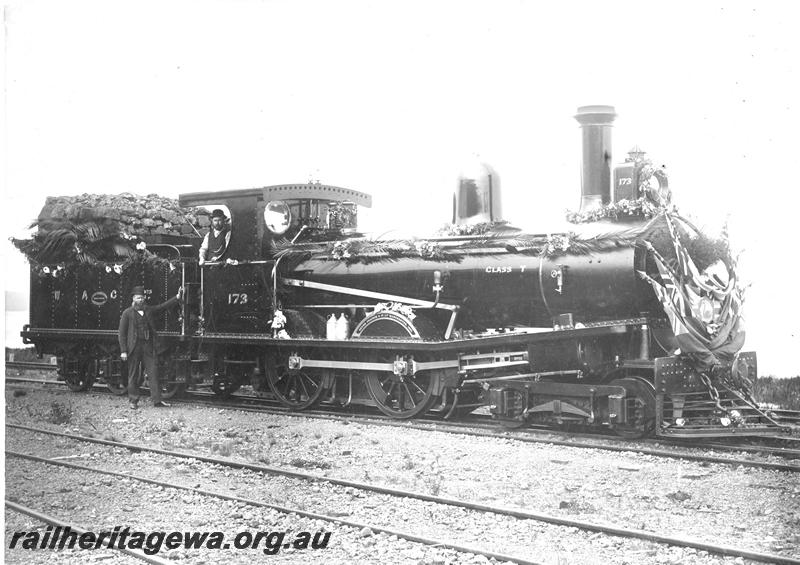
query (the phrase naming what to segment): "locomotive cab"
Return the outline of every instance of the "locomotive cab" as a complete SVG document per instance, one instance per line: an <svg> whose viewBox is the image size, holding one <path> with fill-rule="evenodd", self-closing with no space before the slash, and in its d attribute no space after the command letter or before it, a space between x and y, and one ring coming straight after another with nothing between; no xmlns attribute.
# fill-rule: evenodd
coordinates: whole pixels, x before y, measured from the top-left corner
<svg viewBox="0 0 800 565"><path fill-rule="evenodd" d="M199 325L197 332L203 334L222 334L241 333L270 334L274 312L279 306L275 288L274 257L276 250L296 239L335 239L357 230L357 206L371 207L371 196L354 190L316 183L276 185L251 189L191 193L181 195L179 201L182 206L205 206L222 204L230 211L231 237L224 261L204 264L200 269L199 292Z"/></svg>
<svg viewBox="0 0 800 565"><path fill-rule="evenodd" d="M210 206L224 205L230 212L231 238L223 261L207 262L199 267L194 333L203 336L209 346L193 354L192 379L196 373L213 375L212 389L223 394L230 394L240 386L253 380L256 390L263 389L263 369L258 360L264 351L250 344L255 340L275 338L286 325L294 335L312 335L318 330L319 320L307 314L303 316L288 308L285 312L276 288L276 251L299 240L341 238L357 230L358 206L371 207L371 196L354 190L318 183L277 185L250 189L191 193L181 195L178 200L182 206Z"/></svg>
<svg viewBox="0 0 800 565"><path fill-rule="evenodd" d="M189 193L180 195L179 202L182 206L206 206L223 202L230 211L230 217L233 228L227 258L238 262L264 260L273 254L277 245L294 239L299 235L306 237L313 235L319 239L334 238L357 231L357 206L371 207L372 199L370 195L350 189L317 183L276 185L260 188Z"/></svg>

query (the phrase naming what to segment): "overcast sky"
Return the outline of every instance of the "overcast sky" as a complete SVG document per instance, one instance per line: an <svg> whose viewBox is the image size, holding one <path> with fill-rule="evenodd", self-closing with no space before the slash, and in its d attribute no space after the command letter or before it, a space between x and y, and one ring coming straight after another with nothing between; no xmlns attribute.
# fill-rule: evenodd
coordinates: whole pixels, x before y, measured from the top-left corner
<svg viewBox="0 0 800 565"><path fill-rule="evenodd" d="M137 2L28 0L7 2L4 10L5 104L5 229L18 234L37 214L47 195L130 192L176 196L183 192L254 187L316 180L374 194L374 209L362 217L368 228L384 231L388 224L423 233L449 220L451 195L459 172L480 158L501 174L507 219L534 229L579 203L579 131L573 116L578 105L613 104L619 115L614 128L614 161L621 162L630 146L638 144L659 164L666 163L676 202L682 211L717 227L730 214L734 245L743 249L742 273L752 284L747 296L748 349L758 350L760 373L800 375L794 353L800 350L797 240L800 188L795 166L800 148L797 18L795 2L481 2L235 1ZM19 254L3 241L6 289L27 291L27 269Z"/></svg>

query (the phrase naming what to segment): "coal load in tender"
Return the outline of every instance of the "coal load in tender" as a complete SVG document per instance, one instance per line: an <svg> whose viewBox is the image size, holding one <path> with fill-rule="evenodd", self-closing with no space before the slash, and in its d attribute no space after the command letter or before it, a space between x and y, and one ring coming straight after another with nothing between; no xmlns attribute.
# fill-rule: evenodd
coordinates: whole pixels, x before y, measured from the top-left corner
<svg viewBox="0 0 800 565"><path fill-rule="evenodd" d="M128 250L133 249L138 241L156 239L160 237L177 237L196 238L207 230L210 224L210 212L202 208L180 208L177 200L153 194L143 196L129 193L115 195L100 194L48 197L37 219L30 227L38 228L32 239L12 241L33 263L92 263L98 261L110 261L129 255Z"/></svg>
<svg viewBox="0 0 800 565"><path fill-rule="evenodd" d="M123 193L118 195L96 194L84 194L77 196L48 197L38 217L39 221L46 220L66 220L77 224L83 222L104 219L117 221L123 231L131 235L145 236L153 234L174 235L196 235L192 225L200 232L210 225L210 212L201 208L193 208L181 209L177 200L153 194L142 196L129 193Z"/></svg>

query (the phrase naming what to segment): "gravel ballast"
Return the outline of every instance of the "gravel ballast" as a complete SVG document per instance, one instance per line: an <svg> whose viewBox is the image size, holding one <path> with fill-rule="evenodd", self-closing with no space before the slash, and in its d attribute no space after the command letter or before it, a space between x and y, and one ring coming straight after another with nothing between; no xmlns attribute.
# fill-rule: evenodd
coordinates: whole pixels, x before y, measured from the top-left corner
<svg viewBox="0 0 800 565"><path fill-rule="evenodd" d="M67 394L61 391L29 390L21 397L7 392L6 421L160 448L177 449L290 469L305 469L326 477L358 481L601 523L611 524L797 558L800 527L800 486L790 473L668 459L645 455L524 443L506 439L469 437L435 432L182 405L161 411L146 404L138 412L128 409L126 399L97 394ZM548 563L723 563L735 560L700 551L465 510L317 482L222 468L210 464L112 448L7 429L7 449L165 480L421 534ZM102 475L75 477L75 471L12 458L7 458L7 496L16 496L19 502L93 528L119 524L193 530L218 529L233 533L250 529L332 531L331 546L319 554L284 552L267 558L279 562L346 562L473 563L484 558L424 546L389 536L258 508L139 483L119 485ZM223 557L179 550L168 557L189 563L210 562ZM9 563L45 559L49 554L7 549ZM31 520L7 511L7 548L12 525ZM241 552L231 552L223 561L247 559ZM144 493L126 503L128 493Z"/></svg>

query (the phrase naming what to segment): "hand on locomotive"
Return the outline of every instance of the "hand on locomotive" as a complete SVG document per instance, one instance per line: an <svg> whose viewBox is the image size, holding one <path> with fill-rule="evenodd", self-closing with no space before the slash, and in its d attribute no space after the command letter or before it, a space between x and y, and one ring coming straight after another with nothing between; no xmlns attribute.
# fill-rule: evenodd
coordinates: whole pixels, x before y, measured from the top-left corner
<svg viewBox="0 0 800 565"><path fill-rule="evenodd" d="M128 395L131 408L137 409L140 395L139 382L140 373L139 369L142 364L148 375L152 399L154 407L165 407L169 405L161 400L161 388L159 379L157 358L158 336L153 316L177 304L183 298L184 288L180 287L176 296L157 306L150 306L145 303L145 295L143 286L135 286L132 290L132 305L123 312L120 320L118 336L120 349L120 356L123 361L127 361L128 373Z"/></svg>

